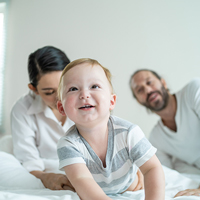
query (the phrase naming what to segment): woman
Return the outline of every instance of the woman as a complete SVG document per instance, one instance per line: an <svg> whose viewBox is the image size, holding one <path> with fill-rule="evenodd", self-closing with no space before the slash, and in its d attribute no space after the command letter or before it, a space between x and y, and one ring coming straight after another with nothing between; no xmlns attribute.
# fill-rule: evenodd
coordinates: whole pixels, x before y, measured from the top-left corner
<svg viewBox="0 0 200 200"><path fill-rule="evenodd" d="M14 155L30 173L41 180L46 188L59 190L64 189L69 189L70 184L64 174L56 173L58 166L58 161L56 149L57 142L73 124L71 120L66 117L61 115L57 109L57 89L62 71L69 62L69 60L63 51L51 46L46 46L41 48L30 54L28 61L28 70L30 83L28 85L30 92L19 99L12 108L11 117L11 128L13 140Z"/></svg>

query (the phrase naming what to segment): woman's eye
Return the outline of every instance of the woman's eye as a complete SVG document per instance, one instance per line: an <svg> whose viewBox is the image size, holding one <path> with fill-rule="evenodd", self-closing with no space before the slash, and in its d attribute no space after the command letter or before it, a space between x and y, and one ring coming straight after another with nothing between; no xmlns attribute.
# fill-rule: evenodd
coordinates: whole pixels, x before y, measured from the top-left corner
<svg viewBox="0 0 200 200"><path fill-rule="evenodd" d="M48 95L46 96L54 94L56 92L55 91L49 92L45 93L45 95Z"/></svg>
<svg viewBox="0 0 200 200"><path fill-rule="evenodd" d="M98 85L93 85L91 88L95 89L100 88Z"/></svg>
<svg viewBox="0 0 200 200"><path fill-rule="evenodd" d="M70 91L74 91L78 90L76 87L72 87L68 90Z"/></svg>

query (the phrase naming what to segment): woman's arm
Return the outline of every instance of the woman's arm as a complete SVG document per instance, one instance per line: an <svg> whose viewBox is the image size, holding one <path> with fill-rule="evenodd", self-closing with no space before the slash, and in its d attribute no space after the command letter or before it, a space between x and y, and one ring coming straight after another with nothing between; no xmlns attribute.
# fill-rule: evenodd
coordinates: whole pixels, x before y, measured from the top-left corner
<svg viewBox="0 0 200 200"><path fill-rule="evenodd" d="M74 164L64 167L66 174L77 193L81 199L82 200L111 200L111 198L109 198L95 181L92 176L92 175L88 169L85 164Z"/></svg>
<svg viewBox="0 0 200 200"><path fill-rule="evenodd" d="M54 190L59 189L68 189L73 190L73 188L69 182L66 176L62 174L48 173L44 172L46 166L45 163L45 159L42 159L38 150L36 142L36 136L37 138L36 131L37 129L35 119L32 115L27 115L27 106L23 104L25 102L18 101L13 108L11 114L11 127L13 143L14 151L15 156L30 173L41 180L43 184L46 188ZM56 167L58 167L57 165L56 163Z"/></svg>
<svg viewBox="0 0 200 200"><path fill-rule="evenodd" d="M13 142L13 151L15 156L22 164L25 168L29 171L37 170L42 171L45 169L44 164L41 158L40 159L40 154L37 148L36 141L36 135L35 131L36 127L34 127L34 121L34 117L27 114L27 109L25 106L21 105L21 102L18 102L13 108L11 114L11 130Z"/></svg>
<svg viewBox="0 0 200 200"><path fill-rule="evenodd" d="M165 198L165 179L163 170L161 165L157 157L155 155L152 157L140 167L140 169L144 176L144 180L145 196L145 200L164 200Z"/></svg>

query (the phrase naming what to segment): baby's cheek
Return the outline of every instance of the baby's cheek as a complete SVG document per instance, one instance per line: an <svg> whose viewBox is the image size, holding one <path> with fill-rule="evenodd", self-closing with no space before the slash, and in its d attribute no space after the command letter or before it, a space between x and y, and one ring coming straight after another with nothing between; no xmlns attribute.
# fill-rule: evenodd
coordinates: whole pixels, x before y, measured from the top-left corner
<svg viewBox="0 0 200 200"><path fill-rule="evenodd" d="M69 110L73 108L75 104L75 99L73 97L69 97L64 101L65 109L65 110Z"/></svg>

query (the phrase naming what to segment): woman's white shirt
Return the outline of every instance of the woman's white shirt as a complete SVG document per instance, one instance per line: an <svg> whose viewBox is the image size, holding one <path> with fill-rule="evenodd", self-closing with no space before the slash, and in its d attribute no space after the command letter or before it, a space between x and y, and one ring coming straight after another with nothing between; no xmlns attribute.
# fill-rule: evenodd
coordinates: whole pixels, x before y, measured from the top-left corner
<svg viewBox="0 0 200 200"><path fill-rule="evenodd" d="M21 97L15 104L12 109L11 114L11 128L13 140L13 150L16 157L28 171L33 171L37 170L50 172L58 170L57 144L58 141L74 123L68 118L63 126L57 119L52 111L43 101L39 95L37 95L30 91L29 93Z"/></svg>

